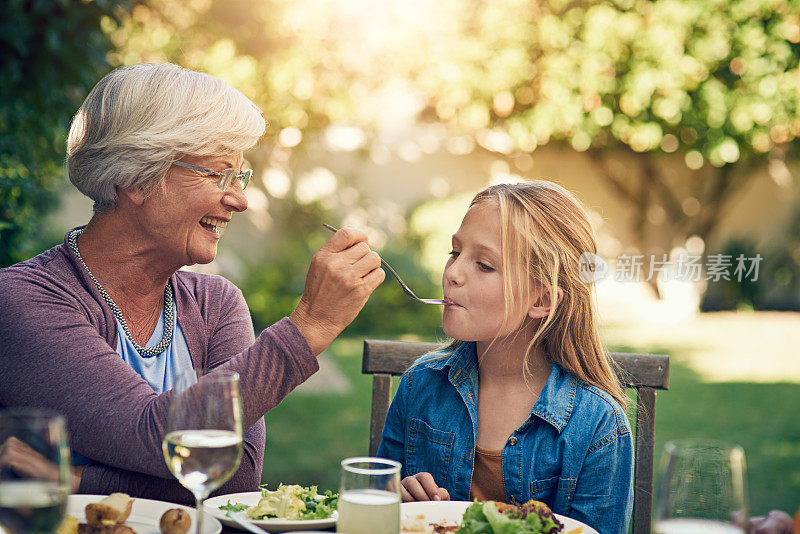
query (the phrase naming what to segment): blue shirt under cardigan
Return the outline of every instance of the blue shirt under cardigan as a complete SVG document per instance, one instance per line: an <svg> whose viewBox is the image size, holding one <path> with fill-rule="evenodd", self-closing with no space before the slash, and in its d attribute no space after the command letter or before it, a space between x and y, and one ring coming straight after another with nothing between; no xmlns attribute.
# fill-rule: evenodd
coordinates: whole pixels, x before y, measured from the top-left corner
<svg viewBox="0 0 800 534"><path fill-rule="evenodd" d="M159 394L172 389L178 377L182 374L194 368L184 335L178 323L173 302L173 337L166 349L158 355L147 358L140 356L133 343L125 333L119 320L116 318L117 328L117 345L116 350L125 362L151 386L155 392ZM158 322L151 337L144 348L155 347L162 339L164 328L164 310L162 309ZM195 376L189 383L197 382Z"/></svg>
<svg viewBox="0 0 800 534"><path fill-rule="evenodd" d="M533 498L545 502L555 512L586 523L603 534L622 534L627 532L633 501L633 445L629 423L623 410L607 393L575 377L554 363L551 373L527 420L511 434L503 449L503 478L508 503L523 503ZM477 432L478 370L475 343L463 343L453 354L445 357L440 353L423 357L403 375L387 416L378 456L402 462L402 478L421 472L430 472L438 485L447 489L453 500L469 500Z"/></svg>

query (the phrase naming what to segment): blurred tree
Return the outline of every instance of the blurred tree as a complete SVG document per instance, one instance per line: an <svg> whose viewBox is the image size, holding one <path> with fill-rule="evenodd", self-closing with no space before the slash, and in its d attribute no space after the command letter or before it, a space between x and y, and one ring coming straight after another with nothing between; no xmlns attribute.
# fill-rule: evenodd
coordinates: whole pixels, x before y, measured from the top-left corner
<svg viewBox="0 0 800 534"><path fill-rule="evenodd" d="M23 260L40 249L38 240L47 234L42 224L44 215L56 204L56 193L63 181L62 164L65 154L65 138L70 119L90 89L109 68L105 56L111 45L101 26L118 17L132 2L125 0L102 0L75 2L68 0L51 1L9 0L3 4L3 14L0 24L0 93L4 96L0 102L0 267Z"/></svg>
<svg viewBox="0 0 800 534"><path fill-rule="evenodd" d="M792 179L784 160L798 154L800 131L800 2L793 0L552 0L548 2L519 1L474 3L460 13L460 43L450 48L418 76L429 97L428 117L451 123L456 130L476 136L480 144L504 153L527 152L555 140L591 156L610 187L631 206L633 227L641 252L669 251L693 234L708 240L727 201L764 165L774 180L785 186ZM674 170L681 157L687 172L682 176Z"/></svg>

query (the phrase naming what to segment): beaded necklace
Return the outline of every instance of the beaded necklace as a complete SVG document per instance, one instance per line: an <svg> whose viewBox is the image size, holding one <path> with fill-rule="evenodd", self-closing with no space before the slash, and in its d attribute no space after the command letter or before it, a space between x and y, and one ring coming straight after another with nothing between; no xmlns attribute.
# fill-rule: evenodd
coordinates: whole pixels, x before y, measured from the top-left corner
<svg viewBox="0 0 800 534"><path fill-rule="evenodd" d="M77 246L77 237L82 233L83 229L76 229L68 234L68 244L93 281L103 299L107 303L116 319L119 321L127 337L133 344L135 348L142 358L147 358L154 357L160 354L168 347L172 340L174 327L173 323L174 303L172 289L168 282L165 288L164 305L164 327L161 341L156 346L149 348L141 347L133 338L123 315L121 311L89 269L82 257Z"/></svg>

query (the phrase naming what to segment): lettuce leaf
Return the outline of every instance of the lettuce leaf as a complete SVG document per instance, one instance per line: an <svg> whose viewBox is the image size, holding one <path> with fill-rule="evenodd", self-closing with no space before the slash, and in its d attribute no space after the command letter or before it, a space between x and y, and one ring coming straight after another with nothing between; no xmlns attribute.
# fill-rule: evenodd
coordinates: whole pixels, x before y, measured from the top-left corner
<svg viewBox="0 0 800 534"><path fill-rule="evenodd" d="M330 490L326 491L324 496L318 499L316 496L316 487L314 487L313 497L306 496L305 503L307 509L300 513L299 519L322 519L329 518L338 507L338 494L334 494Z"/></svg>
<svg viewBox="0 0 800 534"><path fill-rule="evenodd" d="M462 517L462 522L455 534L492 534L492 528L485 516L482 503L476 501L466 509Z"/></svg>
<svg viewBox="0 0 800 534"><path fill-rule="evenodd" d="M222 510L236 512L243 511L249 508L249 506L245 504L239 503L231 503L229 499L226 505L219 506L219 509Z"/></svg>
<svg viewBox="0 0 800 534"><path fill-rule="evenodd" d="M486 501L483 506L483 511L492 528L493 534L518 534L530 532L539 532L528 529L524 521L513 517L511 515L502 513L498 510L493 501Z"/></svg>

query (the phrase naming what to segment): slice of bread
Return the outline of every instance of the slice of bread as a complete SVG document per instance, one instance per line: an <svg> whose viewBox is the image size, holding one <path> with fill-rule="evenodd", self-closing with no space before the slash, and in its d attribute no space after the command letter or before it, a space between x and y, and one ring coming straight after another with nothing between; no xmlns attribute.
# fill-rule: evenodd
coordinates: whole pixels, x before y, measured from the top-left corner
<svg viewBox="0 0 800 534"><path fill-rule="evenodd" d="M85 512L86 522L93 527L99 527L113 525L123 523L129 516L131 512L133 500L129 495L122 493L113 493L97 503L90 503L85 508Z"/></svg>

